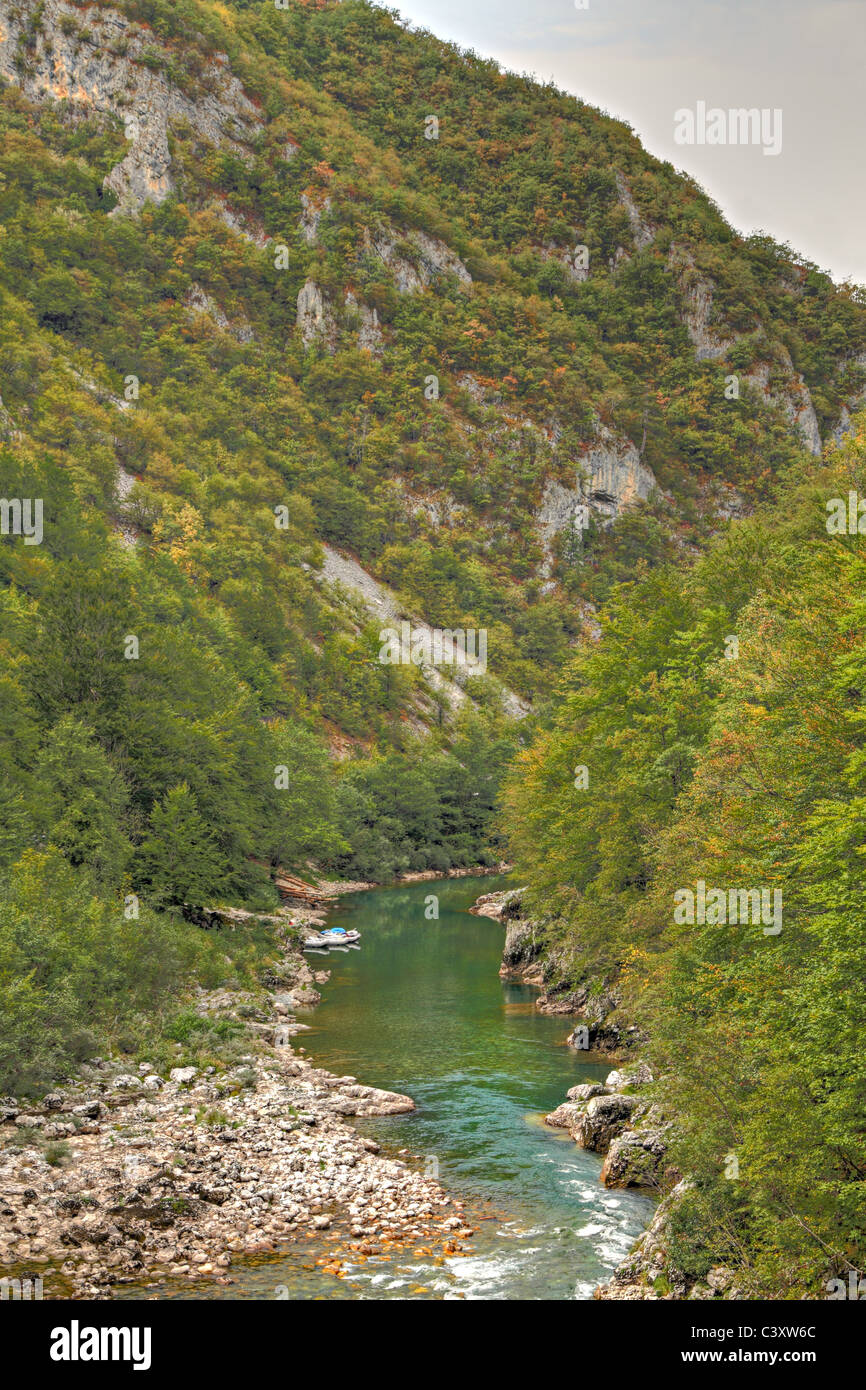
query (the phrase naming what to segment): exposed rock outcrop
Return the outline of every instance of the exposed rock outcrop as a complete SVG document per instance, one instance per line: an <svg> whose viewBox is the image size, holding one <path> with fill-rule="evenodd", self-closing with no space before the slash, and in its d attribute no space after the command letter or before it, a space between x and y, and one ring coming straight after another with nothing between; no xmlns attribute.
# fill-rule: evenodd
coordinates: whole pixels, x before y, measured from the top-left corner
<svg viewBox="0 0 866 1390"><path fill-rule="evenodd" d="M655 240L656 230L641 214L633 198L630 187L625 177L617 170L615 177L620 200L627 214L635 246L638 251L643 250Z"/></svg>
<svg viewBox="0 0 866 1390"><path fill-rule="evenodd" d="M638 1026L629 1023L618 1014L620 998L615 988L609 987L605 980L588 980L579 989L567 991L552 990L537 1001L537 1007L543 1012L569 1015L578 1021L566 1040L569 1045L579 1050L610 1054L618 1054L635 1046L643 1038Z"/></svg>
<svg viewBox="0 0 866 1390"><path fill-rule="evenodd" d="M802 374L795 372L788 350L780 346L775 364L760 361L743 379L759 391L767 402L781 409L809 452L816 456L821 454L822 444L817 417L808 387ZM774 366L776 375L781 374L785 380L782 386L774 385Z"/></svg>
<svg viewBox="0 0 866 1390"><path fill-rule="evenodd" d="M551 241L538 249L538 253L544 260L555 260L562 266L569 280L576 284L582 283L588 279L590 274L590 266L582 263L583 259L574 246L563 246Z"/></svg>
<svg viewBox="0 0 866 1390"><path fill-rule="evenodd" d="M589 503L600 513L612 519L624 508L647 499L657 484L652 471L643 464L636 446L631 441L616 435L605 426L600 426L596 441L590 446L581 462L586 481L584 490Z"/></svg>
<svg viewBox="0 0 866 1390"><path fill-rule="evenodd" d="M245 344L252 342L255 336L249 323L244 318L236 318L233 323L223 311L212 296L207 293L198 282L193 282L185 298L185 305L192 315L200 314L212 320L219 328L235 337L238 342Z"/></svg>
<svg viewBox="0 0 866 1390"><path fill-rule="evenodd" d="M318 236L318 230L321 219L331 209L331 201L329 197L318 198L308 192L301 192L301 199L302 213L299 225L299 230L304 239L311 245L316 243Z"/></svg>
<svg viewBox="0 0 866 1390"><path fill-rule="evenodd" d="M671 250L667 265L678 281L683 298L685 326L698 360L714 360L725 355L735 343L736 335L726 334L712 321L714 286L712 281L698 270L691 252L685 249L676 247Z"/></svg>
<svg viewBox="0 0 866 1390"><path fill-rule="evenodd" d="M12 417L6 408L3 401L2 395L0 395L0 441L11 442L21 437L21 432L16 428Z"/></svg>
<svg viewBox="0 0 866 1390"><path fill-rule="evenodd" d="M502 978L518 978L527 983L541 985L543 978L543 969L539 959L541 943L534 923L523 915L522 899L524 890L508 890L482 895L470 909L473 914L487 916L506 924L506 934L501 967L499 973Z"/></svg>
<svg viewBox="0 0 866 1390"><path fill-rule="evenodd" d="M594 1096L582 1106L573 1124L569 1128L572 1137L579 1147L599 1153L606 1152L614 1138L619 1135L633 1116L641 1107L641 1103L637 1097L614 1094Z"/></svg>
<svg viewBox="0 0 866 1390"><path fill-rule="evenodd" d="M631 1301L646 1299L685 1297L687 1291L685 1278L670 1266L668 1254L668 1227L671 1210L686 1191L686 1183L681 1181L659 1205L648 1228L639 1239L630 1255L622 1262L609 1282L595 1290L595 1299ZM654 1286L657 1282L661 1286L658 1292Z"/></svg>
<svg viewBox="0 0 866 1390"><path fill-rule="evenodd" d="M472 283L472 277L460 258L444 242L416 228L401 235L391 228L384 228L375 233L367 233L367 245L382 261L389 270L400 293L412 293L427 289L439 275L454 275L464 286Z"/></svg>
<svg viewBox="0 0 866 1390"><path fill-rule="evenodd" d="M313 280L307 280L298 294L296 320L305 349L312 347L317 341L322 343L327 349L333 351L336 335L336 325L330 308L327 304L320 288Z"/></svg>
<svg viewBox="0 0 866 1390"><path fill-rule="evenodd" d="M838 422L832 433L832 438L835 443L842 443L845 437L853 431L855 427L852 416L862 409L866 401L866 383L850 394L843 403ZM847 365L859 374L866 372L866 353L861 353L850 359Z"/></svg>
<svg viewBox="0 0 866 1390"><path fill-rule="evenodd" d="M156 41L154 35L115 10L92 6L82 9L64 0L45 0L44 5L0 0L0 73L34 99L68 100L96 112L108 113L122 120L129 148L125 158L106 175L103 185L119 199L117 211L134 213L148 201L161 202L174 190L168 134L173 124L184 123L212 145L227 145L246 158L245 147L262 127L255 108L224 62L213 60L202 75L194 96L180 90L165 74L171 54Z"/></svg>
<svg viewBox="0 0 866 1390"><path fill-rule="evenodd" d="M601 1171L601 1181L608 1187L653 1187L657 1185L667 1152L666 1130L662 1126L623 1132L612 1139Z"/></svg>
<svg viewBox="0 0 866 1390"><path fill-rule="evenodd" d="M570 488L557 481L548 481L535 519L545 547L549 549L554 537L564 531L579 528L583 514L580 508L588 508L601 524L610 524L624 509L647 499L657 485L653 472L642 463L638 450L632 441L616 434L605 425L599 424L596 437L577 462L578 479L575 486Z"/></svg>
<svg viewBox="0 0 866 1390"><path fill-rule="evenodd" d="M261 225L245 214L237 213L222 197L214 196L208 204L206 210L213 213L235 234L258 248L263 249L273 241Z"/></svg>
<svg viewBox="0 0 866 1390"><path fill-rule="evenodd" d="M345 296L345 305L351 316L357 320L357 343L359 348L377 357L382 352L384 340L376 309L358 301L353 291L349 290Z"/></svg>
<svg viewBox="0 0 866 1390"><path fill-rule="evenodd" d="M402 606L392 590L375 579L355 560L325 545L322 579L332 586L338 586L357 601L375 619L398 629L406 616ZM422 661L417 667L431 688L446 699L451 709L457 709L469 698L458 680L472 674L471 654L460 650L459 645L443 640L443 651L453 658L453 664L447 660L441 669L436 665ZM502 706L511 718L521 718L529 711L529 705L507 687L500 687ZM415 633L432 635L434 630L424 622L413 618L412 627Z"/></svg>
<svg viewBox="0 0 866 1390"><path fill-rule="evenodd" d="M545 1123L552 1127L565 1128L579 1147L606 1155L601 1175L602 1182L609 1187L658 1187L666 1158L670 1125L656 1105L650 1104L642 1094L634 1094L634 1088L650 1086L654 1076L645 1062L636 1067L626 1072L616 1070L609 1073L604 1084L586 1083L571 1088L566 1101L545 1117Z"/></svg>

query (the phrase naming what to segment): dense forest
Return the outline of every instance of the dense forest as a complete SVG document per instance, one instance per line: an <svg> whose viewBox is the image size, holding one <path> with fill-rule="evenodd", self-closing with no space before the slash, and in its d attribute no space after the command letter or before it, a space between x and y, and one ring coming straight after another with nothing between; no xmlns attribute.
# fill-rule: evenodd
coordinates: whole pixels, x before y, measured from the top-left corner
<svg viewBox="0 0 866 1390"><path fill-rule="evenodd" d="M817 1297L828 1272L860 1267L866 1238L866 1120L860 1028L866 1024L866 930L858 876L863 856L864 559L859 534L831 530L831 516L866 490L866 444L863 432L718 539L693 567L665 569L618 586L601 616L602 640L579 651L567 666L550 726L518 760L505 793L514 852L542 913L553 977L563 983L618 978L628 1007L645 1025L679 1135L672 1154L693 1185L674 1213L673 1263L696 1278L718 1263L732 1268L751 1296ZM677 894L702 882L710 889L764 889L781 893L781 922L770 927L706 912L706 922L677 919Z"/></svg>
<svg viewBox="0 0 866 1390"><path fill-rule="evenodd" d="M742 1271L751 1292L809 1293L833 1254L864 1249L864 1120L857 1038L866 1009L858 864L862 857L863 609L859 536L827 534L826 501L866 487L866 453L859 435L817 457L866 382L866 299L767 236L740 237L691 179L647 155L629 127L568 95L404 26L393 13L366 3L151 0L1 4L9 63L0 87L0 496L43 500L41 544L5 531L0 546L0 745L0 1090L44 1088L98 1048L140 1049L182 1035L186 986L222 978L218 947L182 917L183 909L234 904L266 912L278 903L272 870L371 879L513 859L541 921L554 984L616 977L650 1037L681 1132L677 1161L694 1183L677 1216L680 1262L690 1270L721 1261ZM381 619L326 569L334 551L359 563L410 618L489 633L490 673L432 682L422 670L379 661ZM166 104L171 183L135 204L117 171L135 145L120 97L78 99L73 81L46 100L45 61L64 72L96 51ZM600 437L654 482L639 508L605 497L579 532L539 524L550 489L578 489ZM698 882L783 890L784 930L674 923L673 894ZM225 90L235 80L232 138L212 138L196 120ZM747 1182L724 1179L725 1155L734 1150Z"/></svg>

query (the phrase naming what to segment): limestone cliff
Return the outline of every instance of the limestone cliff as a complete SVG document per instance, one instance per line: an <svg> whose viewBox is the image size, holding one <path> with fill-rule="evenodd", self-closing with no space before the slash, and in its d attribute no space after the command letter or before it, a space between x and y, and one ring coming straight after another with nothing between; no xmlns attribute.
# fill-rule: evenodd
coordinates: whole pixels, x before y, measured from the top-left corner
<svg viewBox="0 0 866 1390"><path fill-rule="evenodd" d="M166 74L171 55L149 32L115 10L90 6L82 9L62 0L47 0L42 7L25 7L8 0L0 0L0 75L18 84L31 99L49 97L121 119L129 146L126 156L106 177L104 186L118 197L118 211L135 212L147 201L162 202L173 190L169 134L172 126L183 122L213 145L226 144L241 155L262 127L255 108L224 60L216 59L202 71L193 89L182 91Z"/></svg>
<svg viewBox="0 0 866 1390"><path fill-rule="evenodd" d="M572 488L554 480L547 482L537 516L537 523L547 551L558 533L581 526L581 508L587 508L601 524L609 524L626 508L646 500L657 485L654 475L642 462L637 448L632 441L599 424L596 438L576 463L576 482Z"/></svg>

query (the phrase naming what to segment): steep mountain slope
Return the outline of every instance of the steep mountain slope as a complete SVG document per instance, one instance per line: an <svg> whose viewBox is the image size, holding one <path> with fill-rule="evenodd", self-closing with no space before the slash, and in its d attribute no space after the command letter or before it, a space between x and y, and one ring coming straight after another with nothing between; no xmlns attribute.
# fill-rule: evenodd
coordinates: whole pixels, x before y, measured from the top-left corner
<svg viewBox="0 0 866 1390"><path fill-rule="evenodd" d="M208 706L242 709L271 732L292 718L344 760L342 837L326 832L333 810L295 803L294 861L377 838L382 819L415 823L409 843L381 850L389 866L443 865L478 854L489 835L470 802L491 806L502 758L479 786L451 749L474 747L473 767L490 766L510 717L542 704L563 660L614 580L699 545L724 517L753 505L784 471L797 473L863 390L866 317L861 297L762 237L743 242L690 180L648 157L628 128L576 100L400 26L389 13L362 3L261 5L135 0L114 5L1 0L0 366L7 498L42 493L52 507L40 549L4 538L7 600L78 651L79 675L64 686L48 639L33 649L10 621L6 657L35 748L66 715L83 721L133 798L123 837L138 848L162 799L183 782L204 806L237 886L272 814L251 804L288 754L237 752L230 799L250 807L243 834L225 816L225 723L195 758L182 754L184 718L207 722ZM384 664L375 584L387 586L389 615L452 631L486 631L489 672ZM427 763L466 783L460 792L427 786L436 824L391 798L373 764L390 748L410 782ZM74 582L73 533L95 567L93 605L59 618L55 607ZM106 605L112 633L150 632L143 656L98 674ZM179 682L156 717L144 678L168 665ZM220 696L186 675L185 663L223 672ZM356 567L361 589L333 587L328 573ZM174 722L177 732L152 766L158 730ZM140 701L149 739L122 713ZM54 704L37 694L57 679Z"/></svg>
<svg viewBox="0 0 866 1390"><path fill-rule="evenodd" d="M585 498L603 520L658 486L666 527L696 527L726 483L754 496L805 447L814 453L862 384L866 321L858 298L764 241L742 244L692 183L645 155L626 127L573 100L397 26L386 12L353 3L322 7L143 3L111 6L4 2L0 8L0 55L9 143L5 201L5 404L18 427L39 440L45 373L24 368L21 336L52 359L52 384L87 421L99 396L117 464L142 481L125 503L132 522L159 545L184 524L193 545L205 546L220 507L235 509L242 474L265 506L296 490L314 507L297 513L300 535L350 549L441 625L492 625L491 665L531 696L575 629L575 612L546 581L553 552L567 552L555 576L580 587L572 570L574 505ZM117 485L107 461L86 470L107 506ZM140 394L120 422L111 403L134 375ZM740 399L726 400L725 379L740 376Z"/></svg>

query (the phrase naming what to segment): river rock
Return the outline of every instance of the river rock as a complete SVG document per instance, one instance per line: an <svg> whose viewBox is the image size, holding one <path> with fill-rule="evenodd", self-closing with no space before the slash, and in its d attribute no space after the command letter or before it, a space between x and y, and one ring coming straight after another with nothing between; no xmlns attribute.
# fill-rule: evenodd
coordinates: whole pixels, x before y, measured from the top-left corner
<svg viewBox="0 0 866 1390"><path fill-rule="evenodd" d="M599 1153L605 1152L612 1141L624 1128L640 1103L637 1098L615 1094L596 1096L589 1100L570 1131L575 1141L580 1147Z"/></svg>
<svg viewBox="0 0 866 1390"><path fill-rule="evenodd" d="M654 1079L652 1071L646 1062L640 1062L637 1067L626 1071L615 1070L609 1073L604 1085L611 1091L621 1091L627 1087L648 1085L652 1083Z"/></svg>
<svg viewBox="0 0 866 1390"><path fill-rule="evenodd" d="M369 1117L409 1113L415 1111L415 1104L411 1097L374 1088L356 1085L345 1088L331 1101L330 1107L335 1113L346 1116Z"/></svg>
<svg viewBox="0 0 866 1390"><path fill-rule="evenodd" d="M657 1186L667 1151L666 1135L660 1128L640 1131L628 1131L618 1135L612 1139L602 1167L601 1180L606 1186L612 1188Z"/></svg>
<svg viewBox="0 0 866 1390"><path fill-rule="evenodd" d="M570 1088L567 1092L567 1096L570 1101L577 1102L585 1102L599 1095L609 1094L608 1089L603 1085L596 1083L583 1083Z"/></svg>
<svg viewBox="0 0 866 1390"><path fill-rule="evenodd" d="M544 1123L551 1127L573 1129L584 1116L584 1108L582 1104L570 1103L566 1102L557 1107L554 1111L544 1116Z"/></svg>
<svg viewBox="0 0 866 1390"><path fill-rule="evenodd" d="M295 1026L276 1022L271 990L311 983L308 967L290 941L285 941L277 978L255 991L195 991L195 1007L201 1016L241 1018L247 1030L249 1050L202 1074L194 1066L172 1068L169 1086L143 1061L144 1076L118 1072L115 1060L82 1068L81 1080L56 1090L62 1105L23 1114L14 1098L3 1099L3 1113L26 1132L0 1143L0 1186L5 1217L0 1226L0 1270L31 1260L58 1268L78 1297L106 1299L115 1284L170 1276L222 1280L234 1253L272 1252L282 1243L325 1231L338 1217L363 1240L421 1241L453 1255L472 1232L461 1206L432 1179L397 1159L382 1156L375 1140L357 1134L345 1117L412 1113L414 1102L407 1096L359 1084L353 1076L335 1076L294 1053L289 1042L272 1050L249 1020L250 1013L272 1018L270 1028ZM71 1158L59 1168L49 1162L41 1143L55 1135L67 1142ZM195 1082L201 1110L193 1115L187 1087ZM97 1085L113 1094L102 1100L93 1095Z"/></svg>

